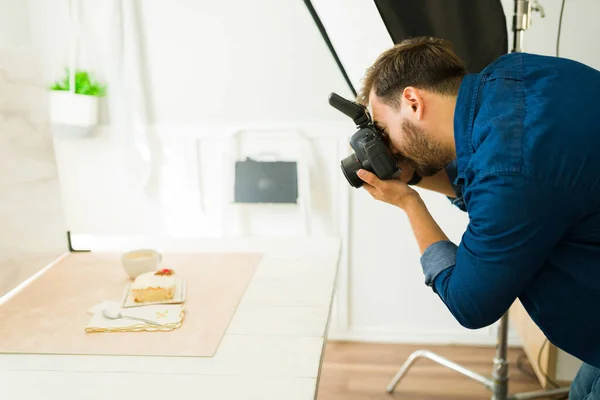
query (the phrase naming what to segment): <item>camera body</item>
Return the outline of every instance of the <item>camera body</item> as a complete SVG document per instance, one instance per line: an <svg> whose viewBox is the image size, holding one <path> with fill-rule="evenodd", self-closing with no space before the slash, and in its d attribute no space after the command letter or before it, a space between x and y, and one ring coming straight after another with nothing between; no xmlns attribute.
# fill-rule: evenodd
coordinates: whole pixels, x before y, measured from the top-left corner
<svg viewBox="0 0 600 400"><path fill-rule="evenodd" d="M397 178L401 173L401 169L397 166L398 158L391 152L389 145L384 136L374 125L366 107L354 102L345 99L335 93L331 93L329 99L329 104L354 120L358 130L350 137L350 145L355 152L341 160L341 169L350 185L356 188L360 188L364 183L355 173L360 169L364 169L370 171L383 180L392 179Z"/></svg>

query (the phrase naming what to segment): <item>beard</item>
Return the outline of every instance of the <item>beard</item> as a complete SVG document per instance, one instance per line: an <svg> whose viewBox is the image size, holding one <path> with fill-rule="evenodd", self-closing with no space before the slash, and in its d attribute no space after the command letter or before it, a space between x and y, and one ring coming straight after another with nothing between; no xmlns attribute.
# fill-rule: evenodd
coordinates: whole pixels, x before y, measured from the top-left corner
<svg viewBox="0 0 600 400"><path fill-rule="evenodd" d="M415 169L419 175L425 177L434 175L445 167L453 158L453 154L440 143L436 142L431 139L431 135L427 134L423 129L408 120L402 121L402 128L405 135L405 145L401 153L406 159L407 163Z"/></svg>

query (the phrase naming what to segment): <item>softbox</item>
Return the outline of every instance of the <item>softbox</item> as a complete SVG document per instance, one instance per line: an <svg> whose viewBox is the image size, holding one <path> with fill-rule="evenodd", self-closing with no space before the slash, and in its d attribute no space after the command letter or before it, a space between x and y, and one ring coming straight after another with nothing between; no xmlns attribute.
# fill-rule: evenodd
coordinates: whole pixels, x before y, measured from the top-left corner
<svg viewBox="0 0 600 400"><path fill-rule="evenodd" d="M508 51L508 37L506 20L503 8L499 0L375 0L375 4L388 31L394 43L398 43L407 38L419 36L433 36L448 40L452 43L454 52L465 62L469 72L474 73L479 72L489 64Z"/></svg>

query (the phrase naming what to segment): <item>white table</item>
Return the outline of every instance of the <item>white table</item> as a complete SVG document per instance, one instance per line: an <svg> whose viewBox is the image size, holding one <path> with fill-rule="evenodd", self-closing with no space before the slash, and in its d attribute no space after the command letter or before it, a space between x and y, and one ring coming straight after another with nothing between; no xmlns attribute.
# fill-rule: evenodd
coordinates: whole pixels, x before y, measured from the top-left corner
<svg viewBox="0 0 600 400"><path fill-rule="evenodd" d="M320 369L331 311L340 247L340 241L334 238L291 239L230 238L172 243L160 247L164 251L262 251L264 256L235 313L215 356L210 358L192 357L88 356L27 354L0 354L0 398L14 400L72 400L171 399L219 400L223 399L306 400L315 399Z"/></svg>

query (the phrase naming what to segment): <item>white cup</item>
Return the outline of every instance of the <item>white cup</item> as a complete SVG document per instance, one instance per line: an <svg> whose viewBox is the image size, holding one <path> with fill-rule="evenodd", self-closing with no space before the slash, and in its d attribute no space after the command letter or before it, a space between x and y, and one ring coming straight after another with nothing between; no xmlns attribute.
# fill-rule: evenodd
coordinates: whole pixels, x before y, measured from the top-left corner
<svg viewBox="0 0 600 400"><path fill-rule="evenodd" d="M151 249L137 249L124 253L121 258L121 262L127 274L134 280L139 275L143 273L157 270L162 260L162 255L156 251Z"/></svg>

